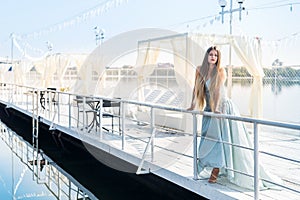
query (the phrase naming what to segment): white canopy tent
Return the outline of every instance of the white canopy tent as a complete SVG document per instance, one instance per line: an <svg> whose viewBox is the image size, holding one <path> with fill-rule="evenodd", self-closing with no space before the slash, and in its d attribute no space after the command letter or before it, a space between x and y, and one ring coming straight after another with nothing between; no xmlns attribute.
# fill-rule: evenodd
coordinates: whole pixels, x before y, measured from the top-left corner
<svg viewBox="0 0 300 200"><path fill-rule="evenodd" d="M121 58L130 54L137 52L137 42L146 38L150 38L159 37L163 35L170 35L175 33L173 31L157 29L141 29L128 32L118 35L98 46L87 58L83 64L81 68L79 73L80 79L76 85L76 90L83 94L90 95L97 94L95 90L98 82L101 82L105 75L105 71L116 61ZM103 94L103 92L99 92L98 94ZM96 78L96 80L91 78L92 77ZM99 77L95 77L96 74ZM100 87L99 83L97 87ZM110 85L105 85L108 87Z"/></svg>
<svg viewBox="0 0 300 200"><path fill-rule="evenodd" d="M77 80L70 81L66 82L67 78L66 79L66 74L67 70L71 67L75 67L77 72L79 71L82 64L88 55L84 54L54 54L49 56L48 56L44 59L33 63L37 72L41 75L42 84L41 86L45 88L49 87L62 88L68 87L69 88L73 91L73 86L76 82Z"/></svg>
<svg viewBox="0 0 300 200"><path fill-rule="evenodd" d="M201 65L204 55L205 50L209 47L215 45L219 46L221 50L230 45L234 51L253 78L251 98L249 108L251 116L256 117L261 117L262 109L262 78L264 75L261 62L262 56L260 40L256 38L244 36L220 35L202 34L179 34L169 31L157 29L144 29L125 33L116 37L96 48L88 57L83 64L79 73L80 79L76 85L76 90L84 94L115 97L145 101L146 99L146 91L160 87L160 90L165 90L156 97L152 99L154 103L165 103L162 101L158 101L159 97L167 96L166 91L170 89L170 85L157 81L154 83L152 80L156 72L156 80L162 77L157 72L162 53L173 66L174 75L177 86L172 89L173 96L168 96L168 98L179 98L179 95L183 97L181 104L175 105L184 108L189 107L191 99L196 66ZM117 70L111 66L116 62L130 56L137 61L128 69L121 68L128 63L121 64ZM132 82L128 82L129 74L134 77ZM99 77L95 80L95 74ZM115 72L115 77L112 76Z"/></svg>
<svg viewBox="0 0 300 200"><path fill-rule="evenodd" d="M44 88L50 87L61 88L67 87L71 89L76 82L76 76L75 79L68 79L69 74L66 73L70 67L75 67L78 72L83 63L87 56L86 54L51 54L46 57L39 60L29 61L31 60L23 60L22 62L14 63L12 66L12 71L8 71L6 68L2 68L5 70L1 70L1 80L8 83L8 82L23 85ZM7 80L7 74L11 72L11 76L9 76L10 81Z"/></svg>

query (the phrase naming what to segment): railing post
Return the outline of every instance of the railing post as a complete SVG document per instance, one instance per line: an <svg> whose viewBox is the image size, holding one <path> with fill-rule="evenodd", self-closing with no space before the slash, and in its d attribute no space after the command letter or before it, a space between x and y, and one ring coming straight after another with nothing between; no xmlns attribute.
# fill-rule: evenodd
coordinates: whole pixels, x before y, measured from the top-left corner
<svg viewBox="0 0 300 200"><path fill-rule="evenodd" d="M44 108L45 106L45 110L46 114L48 112L48 118L51 119L52 111L52 104L50 98L51 100L50 96L50 92L46 90L42 92L44 92L45 99ZM48 110L47 109L48 107Z"/></svg>
<svg viewBox="0 0 300 200"><path fill-rule="evenodd" d="M68 94L68 110L69 116L68 114L69 118L68 120L69 128L71 128L71 94Z"/></svg>
<svg viewBox="0 0 300 200"><path fill-rule="evenodd" d="M86 110L85 106L86 102L86 98L87 97L83 96L83 112L82 110L83 116L83 130L85 130L86 126Z"/></svg>
<svg viewBox="0 0 300 200"><path fill-rule="evenodd" d="M191 114L193 115L193 175L195 180L199 179L198 178L197 161L197 117L195 113Z"/></svg>
<svg viewBox="0 0 300 200"><path fill-rule="evenodd" d="M99 113L99 128L100 140L104 139L103 138L102 125L103 116L102 118L103 112L103 99L100 99L100 106L98 111Z"/></svg>
<svg viewBox="0 0 300 200"><path fill-rule="evenodd" d="M124 102L120 102L121 110L121 116L118 116L122 118L122 126L121 130L122 138L122 150L124 150L125 146L125 130L124 132L125 128L125 115ZM120 124L119 125L120 127Z"/></svg>
<svg viewBox="0 0 300 200"><path fill-rule="evenodd" d="M257 200L259 199L259 151L258 134L258 126L257 122L254 122L254 155L254 199Z"/></svg>
<svg viewBox="0 0 300 200"><path fill-rule="evenodd" d="M9 102L12 106L14 103L13 99L14 89L14 85L10 85L9 96Z"/></svg>
<svg viewBox="0 0 300 200"><path fill-rule="evenodd" d="M58 120L58 125L60 122L60 94L61 93L57 92L57 103L55 99L54 98L54 102L52 103L54 103L54 107L56 106L57 106ZM54 112L55 112L55 108L54 108ZM58 105L55 105L56 104Z"/></svg>
<svg viewBox="0 0 300 200"><path fill-rule="evenodd" d="M29 107L28 106L29 102L29 98L30 92L27 96L26 94L26 111L29 111ZM32 96L33 96L33 95L32 94Z"/></svg>
<svg viewBox="0 0 300 200"><path fill-rule="evenodd" d="M153 131L155 128L155 114L154 109L155 108L151 107L151 133L153 133ZM151 142L151 162L153 162L154 158L154 138L155 138L154 136Z"/></svg>

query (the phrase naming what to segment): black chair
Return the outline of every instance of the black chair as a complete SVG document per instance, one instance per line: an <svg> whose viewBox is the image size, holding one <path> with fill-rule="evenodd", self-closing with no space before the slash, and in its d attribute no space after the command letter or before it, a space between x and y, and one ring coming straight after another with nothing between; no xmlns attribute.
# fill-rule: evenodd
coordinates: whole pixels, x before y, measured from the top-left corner
<svg viewBox="0 0 300 200"><path fill-rule="evenodd" d="M90 97L86 97L84 102L84 98L80 96L76 96L76 99L73 99L76 101L78 110L77 115L77 127L79 127L80 116L80 112L81 113L85 114L85 124L89 132L96 124L96 130L97 132L97 127L100 127L100 111L99 113L100 105L101 100L96 98ZM103 100L102 107L102 108L115 107L119 107L119 114L118 116L113 114L114 113L107 112L103 110L102 114L102 118L111 118L111 130L112 134L114 131L114 118L117 116L119 119L119 125L120 123L120 102L111 101L107 100ZM101 128L108 132L110 132L108 128L102 126ZM88 115L92 115L92 119L90 122L89 119Z"/></svg>
<svg viewBox="0 0 300 200"><path fill-rule="evenodd" d="M120 130L120 102L113 101L107 100L103 100L103 104L102 106L103 108L112 107L119 107L119 111L118 115L114 115L113 113L103 112L102 113L102 117L107 118L111 118L112 121L111 122L112 131L111 131L113 134L114 130L114 117L118 117L119 119L119 132ZM105 128L106 127L101 127L108 132L109 132L109 129ZM100 117L99 115L98 113L98 117Z"/></svg>
<svg viewBox="0 0 300 200"><path fill-rule="evenodd" d="M82 123L86 125L87 125L86 128L91 129L94 124L93 124L95 119L94 118L95 115L97 111L96 111L91 102L89 102L89 98L86 98L86 101L84 105L84 102L83 97L79 96L76 96L76 99L73 99L76 101L77 107L77 127L79 127L80 117L80 113L85 114L85 122ZM92 113L93 118L91 122L89 124L89 117L88 119L89 113Z"/></svg>
<svg viewBox="0 0 300 200"><path fill-rule="evenodd" d="M49 96L49 99L47 96L47 102L50 103L54 103L52 104L56 105L58 104L58 100L56 96L56 92L50 92L48 91ZM48 88L46 89L49 90L56 91L56 88Z"/></svg>
<svg viewBox="0 0 300 200"><path fill-rule="evenodd" d="M57 105L58 104L58 100L56 98L56 92L54 92L48 91L49 90L56 91L56 88L47 88L47 90L47 91L41 91L40 92L40 102L41 106L45 111L45 106L46 102L49 106L53 105Z"/></svg>

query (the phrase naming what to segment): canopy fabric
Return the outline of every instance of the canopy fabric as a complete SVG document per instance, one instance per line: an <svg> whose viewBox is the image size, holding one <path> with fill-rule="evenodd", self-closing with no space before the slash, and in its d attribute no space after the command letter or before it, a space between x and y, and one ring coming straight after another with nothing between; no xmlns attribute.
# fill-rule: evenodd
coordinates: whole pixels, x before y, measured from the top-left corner
<svg viewBox="0 0 300 200"><path fill-rule="evenodd" d="M155 43L148 41L148 49L146 53L139 53L139 61L144 60L144 67L146 67L150 64L155 64L156 60L149 60L151 52L151 47L160 48L161 51L166 49L173 53L174 59L174 69L176 73L176 79L179 84L188 89L188 85L193 89L195 71L196 67L202 64L203 57L206 49L211 46L216 45L220 47L231 45L233 49L239 57L248 71L253 77L252 91L249 108L250 112L253 117L261 117L262 109L262 79L264 75L262 67L262 57L261 46L259 38L255 38L243 36L201 34L200 34L190 34L189 36L181 35L182 36L177 35L162 39L159 43L155 39ZM188 106L190 98L186 98L185 106ZM145 59L141 58L143 55Z"/></svg>
<svg viewBox="0 0 300 200"><path fill-rule="evenodd" d="M145 39L159 37L174 34L173 31L158 29L151 28L147 29L143 29L126 32L115 37L98 46L87 58L83 64L79 73L80 80L75 85L76 90L83 94L88 95L112 95L111 92L115 85L105 83L105 70L111 67L114 62L127 56L131 54L136 56L138 49L138 42ZM155 59L146 58L145 56L140 56L138 60L135 56L136 63L137 62L136 66L138 66L138 63L146 63L151 60L154 61ZM98 79L95 80L91 78L93 74L98 74ZM152 54L147 54L152 56ZM105 88L102 86L105 85ZM105 89L105 91L102 90Z"/></svg>
<svg viewBox="0 0 300 200"><path fill-rule="evenodd" d="M262 80L264 74L262 66L262 56L261 43L259 38L251 38L243 36L239 36L241 37L236 37L232 41L232 45L235 51L240 58L244 64L244 65L248 71L253 77L253 81L251 94L250 105L250 112L251 116L256 117L261 117L262 113L262 105L263 107L262 98L262 93L263 89Z"/></svg>
<svg viewBox="0 0 300 200"><path fill-rule="evenodd" d="M13 74L13 71L9 71L9 70L12 66L12 64L2 63L4 64L0 64L0 81L3 82L10 83L14 83L10 80L14 77L11 77L11 74Z"/></svg>
<svg viewBox="0 0 300 200"><path fill-rule="evenodd" d="M45 88L50 87L60 88L65 87L72 88L76 81L66 82L68 79L66 72L69 67L75 67L79 70L87 56L88 55L82 54L53 54L39 60L29 61L31 60L25 60L21 62L15 63L12 66L12 73L8 74L7 70L1 66L0 72L1 74L1 81L6 82L35 87Z"/></svg>
<svg viewBox="0 0 300 200"><path fill-rule="evenodd" d="M64 87L64 83L63 80L68 67L76 66L77 70L79 71L82 64L86 58L87 55L83 54L54 54L48 56L44 59L33 63L37 72L37 73L41 74L42 84L41 86L46 88L49 87ZM56 76L57 82L54 81L54 76ZM73 85L69 85L70 88Z"/></svg>

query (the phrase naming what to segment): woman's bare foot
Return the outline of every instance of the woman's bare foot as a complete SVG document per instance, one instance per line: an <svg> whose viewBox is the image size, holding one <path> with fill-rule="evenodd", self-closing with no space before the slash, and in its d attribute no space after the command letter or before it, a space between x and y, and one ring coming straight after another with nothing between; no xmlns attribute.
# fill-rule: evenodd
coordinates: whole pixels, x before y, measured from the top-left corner
<svg viewBox="0 0 300 200"><path fill-rule="evenodd" d="M219 168L213 168L212 173L211 171L211 175L208 181L210 183L216 183L217 181L218 176L219 172Z"/></svg>

